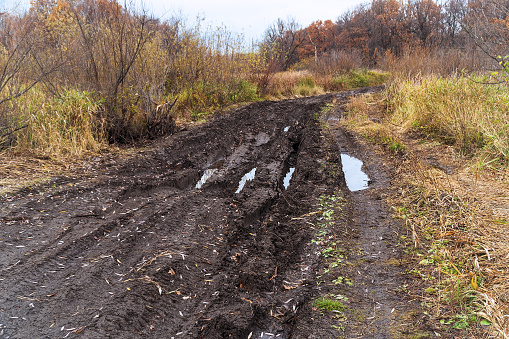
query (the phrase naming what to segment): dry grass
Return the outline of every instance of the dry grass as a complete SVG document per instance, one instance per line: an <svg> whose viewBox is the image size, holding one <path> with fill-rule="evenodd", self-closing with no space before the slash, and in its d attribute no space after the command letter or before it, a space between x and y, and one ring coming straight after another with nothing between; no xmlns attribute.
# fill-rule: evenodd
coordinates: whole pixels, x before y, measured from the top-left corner
<svg viewBox="0 0 509 339"><path fill-rule="evenodd" d="M302 71L293 71L279 72L275 74L270 78L266 91L270 97L279 98L285 98L297 96L307 96L325 93L322 87L316 85L315 79L312 73L308 70Z"/></svg>
<svg viewBox="0 0 509 339"><path fill-rule="evenodd" d="M390 73L394 78L403 79L412 79L416 77L432 76L447 76L460 74L463 72L471 73L481 71L486 68L489 61L483 53L471 49L467 50L457 49L430 49L418 46L407 46L399 56L396 56L389 51L385 54L380 63L381 68Z"/></svg>
<svg viewBox="0 0 509 339"><path fill-rule="evenodd" d="M20 118L26 122L28 127L17 134L15 150L25 152L34 152L40 156L46 156L59 157L63 156L72 157L78 157L89 152L97 152L106 146L106 136L102 128L103 123L98 117L99 103L93 100L89 93L85 92L71 91L66 92L59 98L48 98L44 92L37 89L11 103L22 116Z"/></svg>
<svg viewBox="0 0 509 339"><path fill-rule="evenodd" d="M268 85L266 91L270 97L279 98L287 98L297 96L306 96L322 94L326 92L337 91L348 89L379 85L385 83L389 77L388 74L377 70L359 69L351 69L338 74L334 73L326 74L314 71L312 70L305 70L280 72L275 74L271 77Z"/></svg>
<svg viewBox="0 0 509 339"><path fill-rule="evenodd" d="M476 154L481 151L485 157L503 162L509 161L509 88L504 85L490 86L464 78L452 77L448 78L431 77L408 80L397 80L389 90L388 103L393 111L392 116L393 123L400 125L407 130L419 130L448 144L454 145L464 154Z"/></svg>
<svg viewBox="0 0 509 339"><path fill-rule="evenodd" d="M383 116L370 114L380 101L370 97L364 97L364 101L359 99L351 103L345 125L365 136L378 145L382 139L372 136L383 135L404 144L406 154L395 163L395 177L392 181L398 190L387 202L394 207L395 217L403 219L409 236L403 240L414 259L412 272L422 279L422 291L412 291L412 295L420 295L424 303L429 306L431 315L446 328L454 328L469 332L474 337L480 336L478 325L482 318L491 322L491 337L509 338L509 269L507 265L509 258L509 179L509 170L486 163L485 153L468 159L456 148L439 142L410 137L409 130L390 122L392 117L388 115ZM401 107L393 106L394 111Z"/></svg>
<svg viewBox="0 0 509 339"><path fill-rule="evenodd" d="M49 179L50 177L67 171L72 164L69 162L61 162L42 158L37 158L30 156L24 156L10 152L2 152L0 155L0 195L13 192L23 188L37 184Z"/></svg>
<svg viewBox="0 0 509 339"><path fill-rule="evenodd" d="M87 152L78 157L63 156L57 157L44 156L36 155L32 152L20 152L12 149L6 151L0 152L0 195L13 193L25 188L31 189L32 186L36 186L48 181L57 176L66 176L81 177L93 174L97 175L97 169L101 167L105 161L112 163L120 163L120 160L127 160L146 148L138 146L136 147L129 147L121 148L114 146L109 147L101 153Z"/></svg>
<svg viewBox="0 0 509 339"><path fill-rule="evenodd" d="M456 173L449 175L426 162L422 152L416 146L414 156L405 162L401 169L398 179L400 189L399 194L392 197L391 205L398 206L397 215L405 221L407 228L412 232L413 246L426 249L422 256L417 259L425 259L427 264L432 264L433 270L430 274L436 278L435 284L436 292L425 295L423 299L430 304L437 318L458 314L463 315L476 314L490 321L495 331L509 336L509 272L506 261L509 257L509 226L506 215L496 210L509 191L509 184L498 181L497 177L475 174L470 166L459 166ZM420 267L423 272L428 269ZM505 171L499 169L499 174ZM441 158L445 162L449 159Z"/></svg>
<svg viewBox="0 0 509 339"><path fill-rule="evenodd" d="M383 123L385 119L383 112L385 105L385 95L382 93L373 95L369 94L361 96L352 97L345 108L345 114L347 118L344 122L344 124L356 130L360 134L370 141L383 146L389 151L396 153L401 153L405 151L405 147L403 143L400 139L388 125Z"/></svg>

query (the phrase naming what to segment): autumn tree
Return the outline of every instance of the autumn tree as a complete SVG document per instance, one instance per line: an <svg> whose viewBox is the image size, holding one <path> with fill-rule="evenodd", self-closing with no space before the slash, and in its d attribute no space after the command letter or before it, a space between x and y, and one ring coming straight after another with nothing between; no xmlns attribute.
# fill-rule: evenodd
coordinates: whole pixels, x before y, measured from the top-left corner
<svg viewBox="0 0 509 339"><path fill-rule="evenodd" d="M413 39L423 45L438 45L442 40L443 23L442 22L442 11L441 7L431 0L415 0L408 3L407 8L408 12L407 16L408 28L413 35Z"/></svg>
<svg viewBox="0 0 509 339"><path fill-rule="evenodd" d="M462 27L465 17L467 9L467 4L465 0L448 0L442 7L442 23L443 27L442 36L442 46L446 45L451 47L464 45L466 36Z"/></svg>
<svg viewBox="0 0 509 339"><path fill-rule="evenodd" d="M336 44L336 27L332 21L328 20L324 22L319 20L314 22L309 26L305 29L307 37L306 42L308 43L303 46L300 54L304 57L308 56L313 55L316 63L318 56L332 50Z"/></svg>
<svg viewBox="0 0 509 339"><path fill-rule="evenodd" d="M470 2L467 11L464 22L464 28L474 40L479 48L494 59L499 55L505 55L509 54L509 48L508 44L509 38L509 2L501 0L477 0Z"/></svg>
<svg viewBox="0 0 509 339"><path fill-rule="evenodd" d="M369 34L369 29L371 18L368 5L361 5L352 11L347 12L338 17L336 22L337 38L337 44L338 48L349 49L363 49L368 43L370 37Z"/></svg>
<svg viewBox="0 0 509 339"><path fill-rule="evenodd" d="M306 39L306 34L295 21L295 19L290 18L286 21L279 19L266 30L262 43L260 45L260 50L267 62L268 67L274 72L287 70L290 66L298 60L298 49L303 44Z"/></svg>

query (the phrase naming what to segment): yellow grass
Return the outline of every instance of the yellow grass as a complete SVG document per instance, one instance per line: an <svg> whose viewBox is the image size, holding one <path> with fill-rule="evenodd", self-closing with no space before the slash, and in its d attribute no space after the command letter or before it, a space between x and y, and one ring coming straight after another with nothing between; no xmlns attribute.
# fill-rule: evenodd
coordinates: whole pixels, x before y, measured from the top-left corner
<svg viewBox="0 0 509 339"><path fill-rule="evenodd" d="M393 123L400 125L406 129L417 129L448 144L454 145L465 154L475 153L481 151L491 158L506 162L509 158L509 90L506 85L488 85L475 82L467 78L459 77L442 78L438 77L427 77L410 80L399 80L392 85L389 91L389 105L393 110L392 119Z"/></svg>

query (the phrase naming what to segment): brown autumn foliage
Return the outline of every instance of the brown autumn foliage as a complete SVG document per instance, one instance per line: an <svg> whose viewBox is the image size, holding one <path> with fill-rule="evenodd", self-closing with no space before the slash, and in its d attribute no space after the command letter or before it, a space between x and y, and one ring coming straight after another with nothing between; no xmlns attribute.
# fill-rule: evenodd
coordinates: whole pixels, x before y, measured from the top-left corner
<svg viewBox="0 0 509 339"><path fill-rule="evenodd" d="M220 108L234 101L250 100L252 89L241 81L248 78L249 62L241 50L239 37L224 30L211 30L200 28L188 28L178 16L161 21L128 4L120 5L116 0L34 0L26 13L19 15L1 14L0 19L0 66L3 70L0 77L0 144L5 146L15 143L14 133L28 124L31 118L27 111L39 112L36 106L49 105L64 98L69 91L85 92L87 98L95 102L95 128L111 142L127 142L142 137L155 137L171 132L180 116L189 117L204 111ZM45 103L29 98L21 103L12 101L34 88L50 101Z"/></svg>
<svg viewBox="0 0 509 339"><path fill-rule="evenodd" d="M266 50L268 46L280 45L286 34L301 37L290 47L287 39L285 51L281 53L282 59L277 70L285 70L298 63L313 58L315 69L321 73L345 71L332 66L339 64L336 60L346 52L361 56L364 66L369 67L380 66L386 54L398 57L404 54L408 55L408 49L425 50L460 50L467 53L474 52L474 41L466 28L472 21L478 31L483 21L479 8L488 6L489 2L497 2L502 0L477 0L484 5L460 0L451 0L444 2L429 0L413 0L406 2L394 0L373 0L369 5L365 4L339 16L336 21L316 21L307 27L296 29L295 24L284 32L279 33L280 39L265 39L262 43ZM484 19L485 30L499 26L500 41L507 41L501 29L505 24L505 16L499 12L500 18ZM496 5L491 4L491 9ZM498 2L498 8L502 7ZM490 35L492 31L485 34Z"/></svg>

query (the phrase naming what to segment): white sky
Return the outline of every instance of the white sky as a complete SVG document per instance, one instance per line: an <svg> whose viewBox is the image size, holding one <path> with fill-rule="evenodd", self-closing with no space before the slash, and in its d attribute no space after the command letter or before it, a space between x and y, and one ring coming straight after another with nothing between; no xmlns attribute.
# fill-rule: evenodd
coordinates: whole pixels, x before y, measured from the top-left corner
<svg viewBox="0 0 509 339"><path fill-rule="evenodd" d="M265 29L279 18L285 19L289 17L294 18L304 28L314 21L319 20L325 21L329 19L335 21L338 16L362 3L372 2L369 0L256 0L166 0L132 0L138 4L143 3L156 17L169 16L181 13L189 23L193 23L197 17L205 18L205 22L214 26L223 25L232 31L244 34L247 41L260 39ZM21 3L23 7L28 7L29 0L0 0L0 6L3 1L8 9L17 3ZM125 0L117 0L122 4Z"/></svg>
<svg viewBox="0 0 509 339"><path fill-rule="evenodd" d="M206 18L206 22L218 25L222 24L236 32L244 33L248 40L258 40L266 29L279 18L285 19L289 17L295 18L298 23L304 27L317 20L336 20L338 16L362 3L371 2L371 0L262 0L255 1L249 0L216 0L212 1L202 0L178 0L174 1L154 0L145 0L149 8L153 6L155 14L167 12L171 13L180 12L191 21L198 16Z"/></svg>

